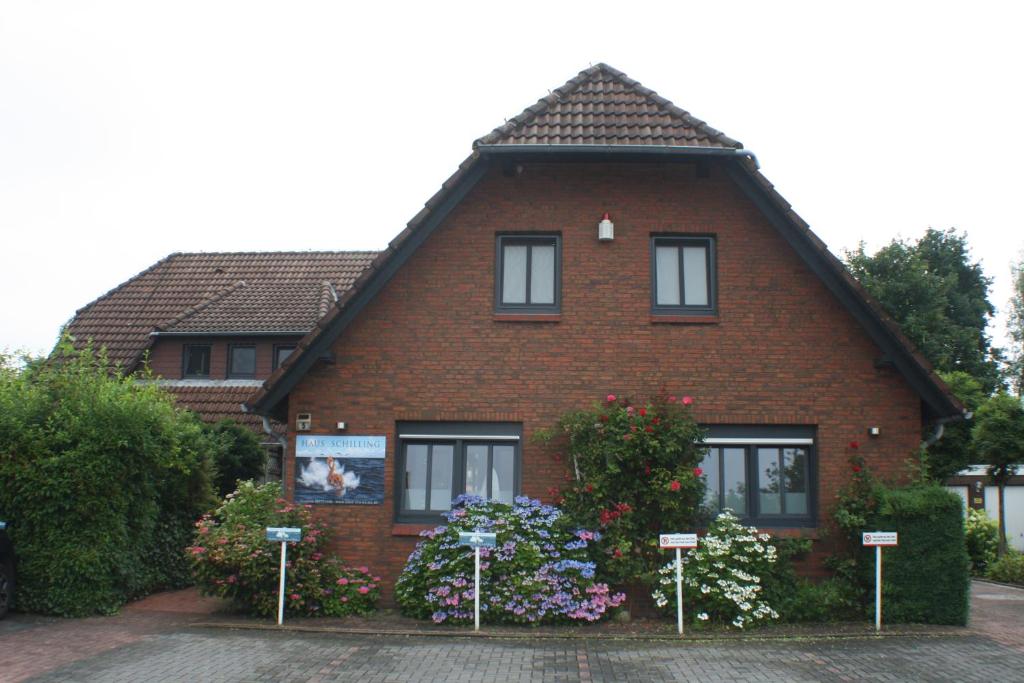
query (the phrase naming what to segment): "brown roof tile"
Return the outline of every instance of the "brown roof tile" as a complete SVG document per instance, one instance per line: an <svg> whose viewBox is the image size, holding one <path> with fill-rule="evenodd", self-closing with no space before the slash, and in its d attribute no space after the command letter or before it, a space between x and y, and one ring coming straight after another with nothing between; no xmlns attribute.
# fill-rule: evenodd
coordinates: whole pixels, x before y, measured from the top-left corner
<svg viewBox="0 0 1024 683"><path fill-rule="evenodd" d="M474 143L474 147L484 145L637 145L646 146L742 148L742 144L728 137L619 71L603 63L585 70L562 86Z"/></svg>
<svg viewBox="0 0 1024 683"><path fill-rule="evenodd" d="M329 287L340 293L347 290L378 254L374 252L266 252L178 253L170 255L76 312L67 330L80 344L90 339L98 346L105 346L111 360L132 368L149 345L150 333L160 328L175 332L306 331L313 328L319 312L330 308L334 296ZM259 329L246 329L250 325L259 325Z"/></svg>
<svg viewBox="0 0 1024 683"><path fill-rule="evenodd" d="M191 386L167 385L162 387L174 396L178 405L194 412L205 422L213 423L225 419L231 419L261 434L265 434L260 416L250 413L243 413L240 407L253 392L254 386ZM282 434L287 430L283 423L271 420L271 425L275 432Z"/></svg>

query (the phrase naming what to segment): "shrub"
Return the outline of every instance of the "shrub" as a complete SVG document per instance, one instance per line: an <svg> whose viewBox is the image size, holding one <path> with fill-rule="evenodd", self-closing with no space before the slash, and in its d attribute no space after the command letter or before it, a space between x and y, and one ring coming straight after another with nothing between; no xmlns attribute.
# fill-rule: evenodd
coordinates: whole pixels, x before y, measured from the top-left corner
<svg viewBox="0 0 1024 683"><path fill-rule="evenodd" d="M268 616L277 612L280 563L280 544L265 540L266 527L299 527L303 529L302 541L288 546L284 609L291 614L310 616L339 616L367 613L373 610L379 596L380 577L372 576L367 567L349 568L326 555L327 531L323 523L312 519L311 506L296 506L282 499L280 484L273 482L258 486L251 481L242 483L234 494L229 494L223 504L196 524L195 544L189 548L196 582L203 593L229 599L255 615Z"/></svg>
<svg viewBox="0 0 1024 683"><path fill-rule="evenodd" d="M724 511L713 521L705 535L699 539L698 547L684 556L683 584L684 588L684 601L696 623L718 624L743 629L765 621L779 618L779 614L764 600L762 577L770 573L778 558L777 551L768 534L759 534L756 528L743 526L730 511ZM652 594L658 607L675 610L676 599L675 560L659 569L659 586Z"/></svg>
<svg viewBox="0 0 1024 683"><path fill-rule="evenodd" d="M995 581L1024 585L1024 553L1011 550L1001 558L994 561L990 566L988 570L987 577Z"/></svg>
<svg viewBox="0 0 1024 683"><path fill-rule="evenodd" d="M239 482L260 479L265 474L266 452L260 443L260 439L249 429L230 419L225 419L216 423L204 425L204 430L218 447L213 455L216 471L215 486L222 498L237 488Z"/></svg>
<svg viewBox="0 0 1024 683"><path fill-rule="evenodd" d="M567 450L570 482L561 492L554 488L550 493L559 498L567 514L582 527L600 529L602 534L595 557L602 577L617 582L632 581L639 577L652 583L663 558L654 540L659 530L686 529L695 527L704 497L705 487L700 468L704 432L693 420L690 397L661 396L648 401L636 401L608 394L605 401L589 410L574 412L562 417L554 431L540 433L541 439L551 441L560 436L561 446ZM561 453L552 453L556 460L562 460Z"/></svg>
<svg viewBox="0 0 1024 683"><path fill-rule="evenodd" d="M864 531L881 530L899 532L899 546L884 549L884 583L885 621L892 623L966 624L968 609L970 560L967 555L961 497L936 484L921 482L903 487L889 486L873 478L861 459L855 458L850 462L854 473L851 483L842 493L834 517L847 542L847 554L854 568L848 575L853 577L859 590L863 617L873 613L875 550L862 547L861 535Z"/></svg>
<svg viewBox="0 0 1024 683"><path fill-rule="evenodd" d="M474 552L458 543L459 532L470 531L496 532L497 548L481 548L481 621L492 623L543 623L597 620L624 601L625 595L611 593L607 585L594 580L595 566L587 556L587 548L601 537L599 533L576 528L556 508L525 497L516 497L513 506L473 496L459 496L447 516L448 524L423 533L424 539L417 544L396 584L396 598L404 613L419 618L430 618L437 622L473 622Z"/></svg>
<svg viewBox="0 0 1024 683"><path fill-rule="evenodd" d="M792 623L804 622L819 623L861 619L863 613L860 601L860 593L849 581L836 577L817 583L806 580L798 580L792 590L777 606L781 621Z"/></svg>
<svg viewBox="0 0 1024 683"><path fill-rule="evenodd" d="M161 588L181 586L189 582L188 566L181 558L196 518L212 504L210 444L195 416L175 408L172 398L153 384L142 384L111 367L103 352L75 351L64 338L49 358L18 366L0 356L0 517L10 521L9 531L19 554L19 607L26 611L67 616L114 612L127 601Z"/></svg>
<svg viewBox="0 0 1024 683"><path fill-rule="evenodd" d="M998 523L987 516L986 511L969 509L965 522L965 534L968 554L970 558L972 574L984 575L988 567L996 560L999 541Z"/></svg>

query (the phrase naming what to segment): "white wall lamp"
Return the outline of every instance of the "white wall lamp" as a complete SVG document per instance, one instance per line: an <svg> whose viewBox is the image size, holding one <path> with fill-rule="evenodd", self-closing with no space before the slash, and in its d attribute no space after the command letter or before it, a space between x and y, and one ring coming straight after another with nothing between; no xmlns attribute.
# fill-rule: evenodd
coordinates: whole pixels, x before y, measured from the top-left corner
<svg viewBox="0 0 1024 683"><path fill-rule="evenodd" d="M605 212L599 224L598 237L599 241L612 241L614 238L614 225L608 212Z"/></svg>

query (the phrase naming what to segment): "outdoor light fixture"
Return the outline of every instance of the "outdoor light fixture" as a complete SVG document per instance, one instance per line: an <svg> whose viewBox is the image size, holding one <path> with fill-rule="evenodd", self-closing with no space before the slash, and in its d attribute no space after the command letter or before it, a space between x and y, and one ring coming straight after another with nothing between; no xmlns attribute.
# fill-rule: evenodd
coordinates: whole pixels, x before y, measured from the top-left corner
<svg viewBox="0 0 1024 683"><path fill-rule="evenodd" d="M876 426L874 426L869 428L869 435L873 437L876 437L880 435L880 428Z"/></svg>
<svg viewBox="0 0 1024 683"><path fill-rule="evenodd" d="M342 431L346 430L347 428L347 423L343 421L339 421L338 423L337 421L337 430Z"/></svg>
<svg viewBox="0 0 1024 683"><path fill-rule="evenodd" d="M605 212L598 226L599 229L598 236L599 241L612 241L614 238L614 225L610 218L609 212Z"/></svg>

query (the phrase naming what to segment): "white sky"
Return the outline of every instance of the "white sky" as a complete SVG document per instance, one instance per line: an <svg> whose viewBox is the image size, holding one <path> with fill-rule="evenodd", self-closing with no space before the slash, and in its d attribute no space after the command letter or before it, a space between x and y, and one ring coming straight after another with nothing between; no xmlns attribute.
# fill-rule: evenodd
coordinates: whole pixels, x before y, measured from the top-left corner
<svg viewBox="0 0 1024 683"><path fill-rule="evenodd" d="M974 255L996 281L992 297L1002 317L1010 294L1009 264L1024 249L1024 226L1019 199L1024 189L1024 41L1020 37L1024 7L1016 3L906 3L544 2L380 4L331 2L0 2L0 348L46 351L75 310L172 251L350 249L379 249L397 234L469 152L473 141L594 62L608 62L755 151L766 175L837 254L863 240L876 249L897 234L916 238L929 226L967 230Z"/></svg>

